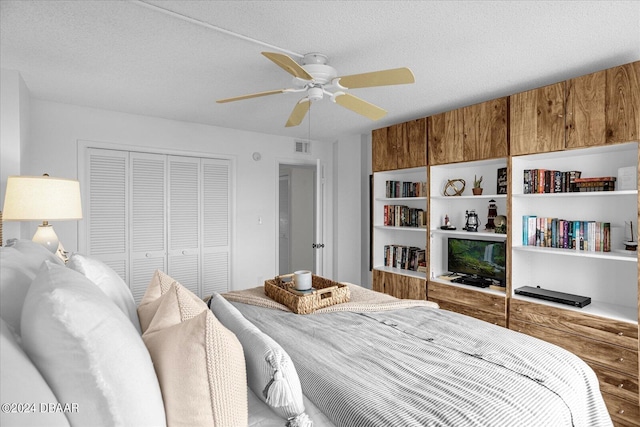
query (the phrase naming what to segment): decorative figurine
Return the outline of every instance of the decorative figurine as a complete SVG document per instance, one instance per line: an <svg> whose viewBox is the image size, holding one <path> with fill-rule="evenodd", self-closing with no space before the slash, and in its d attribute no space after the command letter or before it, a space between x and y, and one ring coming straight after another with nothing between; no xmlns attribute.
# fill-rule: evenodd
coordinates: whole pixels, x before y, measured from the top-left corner
<svg viewBox="0 0 640 427"><path fill-rule="evenodd" d="M447 181L443 192L444 196L461 196L465 189L466 183L464 179L452 179Z"/></svg>
<svg viewBox="0 0 640 427"><path fill-rule="evenodd" d="M486 226L486 231L493 231L495 228L494 219L496 218L497 214L497 208L496 201L492 199L489 201L488 214L488 218Z"/></svg>

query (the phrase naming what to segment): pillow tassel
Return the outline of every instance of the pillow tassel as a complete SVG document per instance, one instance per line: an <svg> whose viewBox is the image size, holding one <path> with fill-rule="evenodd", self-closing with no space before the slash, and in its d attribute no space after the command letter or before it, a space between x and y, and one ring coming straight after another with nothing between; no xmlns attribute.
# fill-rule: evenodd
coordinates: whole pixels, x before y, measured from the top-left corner
<svg viewBox="0 0 640 427"><path fill-rule="evenodd" d="M294 417L289 419L286 425L286 427L313 427L313 422L305 412L304 412Z"/></svg>
<svg viewBox="0 0 640 427"><path fill-rule="evenodd" d="M291 394L281 372L276 370L273 377L267 385L263 393L268 404L273 407L280 407L285 406L291 403Z"/></svg>

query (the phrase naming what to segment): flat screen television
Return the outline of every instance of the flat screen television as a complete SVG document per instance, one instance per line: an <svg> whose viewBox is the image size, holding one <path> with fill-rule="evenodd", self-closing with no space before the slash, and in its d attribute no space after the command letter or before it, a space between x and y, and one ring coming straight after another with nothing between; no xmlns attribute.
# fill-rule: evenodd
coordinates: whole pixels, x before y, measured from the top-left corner
<svg viewBox="0 0 640 427"><path fill-rule="evenodd" d="M490 280L501 286L505 286L506 282L506 249L505 242L456 238L448 237L448 250L447 254L448 268L449 272L476 278Z"/></svg>

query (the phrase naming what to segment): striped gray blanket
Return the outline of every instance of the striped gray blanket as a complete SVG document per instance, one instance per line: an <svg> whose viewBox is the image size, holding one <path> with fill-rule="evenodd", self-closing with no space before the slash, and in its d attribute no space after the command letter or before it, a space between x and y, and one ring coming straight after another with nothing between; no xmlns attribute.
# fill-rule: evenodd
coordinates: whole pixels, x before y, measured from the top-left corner
<svg viewBox="0 0 640 427"><path fill-rule="evenodd" d="M232 302L246 317L283 346L294 362L305 394L337 426L351 427L408 426L484 426L488 427L611 426L611 421L600 393L597 378L591 369L578 357L552 344L463 315L431 307L418 306L393 310L356 312L338 311L320 314L304 315L244 303Z"/></svg>

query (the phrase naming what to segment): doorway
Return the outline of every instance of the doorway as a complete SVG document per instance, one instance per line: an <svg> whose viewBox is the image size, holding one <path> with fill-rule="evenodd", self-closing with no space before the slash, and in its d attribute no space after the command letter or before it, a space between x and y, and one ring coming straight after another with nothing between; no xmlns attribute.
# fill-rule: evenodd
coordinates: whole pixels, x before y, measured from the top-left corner
<svg viewBox="0 0 640 427"><path fill-rule="evenodd" d="M309 270L318 275L317 250L315 246L318 227L317 166L312 164L279 164L278 202L278 274L287 274L299 270Z"/></svg>

